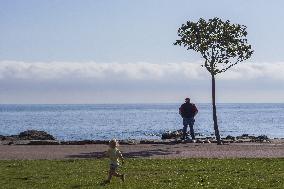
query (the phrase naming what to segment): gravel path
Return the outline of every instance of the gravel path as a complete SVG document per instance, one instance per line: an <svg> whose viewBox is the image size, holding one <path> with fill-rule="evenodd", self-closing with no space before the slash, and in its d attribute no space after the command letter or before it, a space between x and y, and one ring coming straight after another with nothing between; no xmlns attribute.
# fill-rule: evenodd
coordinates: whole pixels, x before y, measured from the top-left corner
<svg viewBox="0 0 284 189"><path fill-rule="evenodd" d="M168 158L275 158L284 157L284 143L283 140L279 142L269 143L233 143L224 145L208 144L184 143L186 144L147 144L125 145L121 145L120 148L126 158L161 158L159 159ZM104 157L104 153L108 148L108 146L103 144L92 144L88 145L0 145L0 160L23 159L92 159Z"/></svg>

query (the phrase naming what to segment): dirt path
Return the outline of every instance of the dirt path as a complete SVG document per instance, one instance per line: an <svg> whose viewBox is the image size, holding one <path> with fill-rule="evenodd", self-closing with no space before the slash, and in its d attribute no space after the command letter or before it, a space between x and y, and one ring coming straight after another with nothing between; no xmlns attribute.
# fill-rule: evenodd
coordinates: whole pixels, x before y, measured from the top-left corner
<svg viewBox="0 0 284 189"><path fill-rule="evenodd" d="M121 145L120 148L125 157L132 158L184 158L195 158L199 157L204 158L269 158L284 157L284 141L276 143L244 143L238 144L234 143L225 145L207 144L185 143L187 144L147 144L125 145ZM103 144L93 144L89 145L0 145L0 160L15 159L81 159L102 158L108 146Z"/></svg>

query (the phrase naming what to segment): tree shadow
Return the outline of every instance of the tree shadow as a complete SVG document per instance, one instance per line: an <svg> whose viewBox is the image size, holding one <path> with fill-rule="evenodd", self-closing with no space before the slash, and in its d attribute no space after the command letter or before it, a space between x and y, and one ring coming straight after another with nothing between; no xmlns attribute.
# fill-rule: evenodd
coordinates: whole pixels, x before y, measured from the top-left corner
<svg viewBox="0 0 284 189"><path fill-rule="evenodd" d="M127 158L133 158L146 157L159 156L163 156L172 154L173 153L166 150L159 149L155 149L153 150L145 150L141 151L127 152L123 153L123 156ZM65 157L67 158L84 159L97 159L104 158L106 157L105 152L91 152L89 153L82 153L73 155L69 155Z"/></svg>
<svg viewBox="0 0 284 189"><path fill-rule="evenodd" d="M91 152L87 153L83 153L72 155L65 156L68 158L70 158L81 159L79 158L86 159L98 159L105 158L106 156L106 152Z"/></svg>
<svg viewBox="0 0 284 189"><path fill-rule="evenodd" d="M169 150L158 149L154 149L152 150L146 150L142 151L130 152L124 153L124 156L130 158L149 157L154 156L163 156L168 155L173 153L168 151Z"/></svg>

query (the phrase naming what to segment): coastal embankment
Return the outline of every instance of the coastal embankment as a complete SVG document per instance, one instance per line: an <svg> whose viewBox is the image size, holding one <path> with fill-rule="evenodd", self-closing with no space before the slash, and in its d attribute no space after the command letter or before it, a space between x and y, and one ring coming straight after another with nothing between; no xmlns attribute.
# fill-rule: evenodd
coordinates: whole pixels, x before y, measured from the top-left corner
<svg viewBox="0 0 284 189"><path fill-rule="evenodd" d="M206 139L198 139L195 141L190 140L182 141L178 139L150 140L120 140L120 148L127 159L128 158L159 158L163 159L176 158L275 158L284 157L284 139L267 139L264 137L254 137L245 135L241 137L236 137L229 139L223 139L224 145L219 145L215 144L214 139L204 138ZM0 155L0 160L17 159L90 159L103 158L106 150L108 149L108 141L100 140L70 141L57 141L48 134L41 131L27 131L14 136L1 136ZM43 139L42 135L46 136L47 140ZM264 140L258 140L262 138Z"/></svg>

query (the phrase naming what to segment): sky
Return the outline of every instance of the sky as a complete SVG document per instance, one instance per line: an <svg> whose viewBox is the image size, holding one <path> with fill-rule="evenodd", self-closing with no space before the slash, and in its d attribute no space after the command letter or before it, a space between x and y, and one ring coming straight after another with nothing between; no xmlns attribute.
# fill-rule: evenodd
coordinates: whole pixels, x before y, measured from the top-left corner
<svg viewBox="0 0 284 189"><path fill-rule="evenodd" d="M211 102L211 82L209 73L200 66L203 60L198 53L173 45L177 37L177 29L188 20L196 21L200 18L208 19L216 17L247 26L248 36L248 41L252 46L254 53L250 59L239 64L217 77L217 89L216 94L218 103L270 103L284 103L284 37L283 11L284 1L280 0L269 1L265 0L240 0L236 1L224 0L201 0L197 1L185 0L107 0L25 0L0 0L0 103L10 104L21 103L27 104L72 103L170 103L183 102L185 97L189 96L195 103L202 103Z"/></svg>

